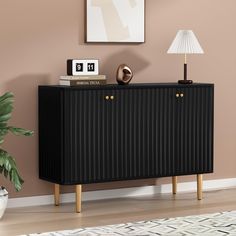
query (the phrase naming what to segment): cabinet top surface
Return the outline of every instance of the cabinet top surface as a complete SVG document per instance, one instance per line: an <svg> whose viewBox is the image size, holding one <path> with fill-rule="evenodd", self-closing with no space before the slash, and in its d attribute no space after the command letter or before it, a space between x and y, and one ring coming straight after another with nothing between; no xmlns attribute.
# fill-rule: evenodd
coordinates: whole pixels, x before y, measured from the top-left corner
<svg viewBox="0 0 236 236"><path fill-rule="evenodd" d="M139 88L144 88L163 87L169 87L184 88L199 87L214 86L214 84L210 83L196 83L190 84L184 85L186 84L170 83L132 83L134 84L122 85L115 84L97 85L90 85L76 86L72 86L52 85L39 85L39 88L48 88L67 89L75 89L80 90L89 89L120 89Z"/></svg>

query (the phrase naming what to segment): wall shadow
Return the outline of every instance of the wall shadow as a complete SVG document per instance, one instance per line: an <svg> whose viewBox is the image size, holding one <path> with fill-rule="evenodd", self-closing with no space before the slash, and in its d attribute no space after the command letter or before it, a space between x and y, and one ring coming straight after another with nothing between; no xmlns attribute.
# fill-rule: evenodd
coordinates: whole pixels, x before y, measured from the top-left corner
<svg viewBox="0 0 236 236"><path fill-rule="evenodd" d="M125 49L121 51L112 54L100 63L100 70L102 71L106 71L107 78L109 83L114 82L116 79L116 72L118 67L122 64L126 64L130 67L133 72L134 76L132 80L133 81L138 73L145 69L150 63L145 59L138 54L133 51L128 49Z"/></svg>

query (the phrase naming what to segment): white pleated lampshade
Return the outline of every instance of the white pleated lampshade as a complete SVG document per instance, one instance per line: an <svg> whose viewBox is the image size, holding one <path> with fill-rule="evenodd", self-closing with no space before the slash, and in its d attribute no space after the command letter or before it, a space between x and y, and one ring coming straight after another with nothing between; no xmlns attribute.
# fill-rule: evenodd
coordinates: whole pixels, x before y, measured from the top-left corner
<svg viewBox="0 0 236 236"><path fill-rule="evenodd" d="M179 30L175 38L167 52L167 53L172 54L202 54L204 53L197 39L192 30Z"/></svg>

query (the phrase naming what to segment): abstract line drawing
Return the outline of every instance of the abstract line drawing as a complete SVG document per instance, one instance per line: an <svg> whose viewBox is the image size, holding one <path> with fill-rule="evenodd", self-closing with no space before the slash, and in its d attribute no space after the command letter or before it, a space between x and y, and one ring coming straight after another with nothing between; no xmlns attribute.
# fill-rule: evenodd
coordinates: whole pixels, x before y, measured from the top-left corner
<svg viewBox="0 0 236 236"><path fill-rule="evenodd" d="M87 24L86 28L87 32L87 36L86 41L89 42L133 42L140 43L144 42L144 17L145 13L144 0L87 0Z"/></svg>

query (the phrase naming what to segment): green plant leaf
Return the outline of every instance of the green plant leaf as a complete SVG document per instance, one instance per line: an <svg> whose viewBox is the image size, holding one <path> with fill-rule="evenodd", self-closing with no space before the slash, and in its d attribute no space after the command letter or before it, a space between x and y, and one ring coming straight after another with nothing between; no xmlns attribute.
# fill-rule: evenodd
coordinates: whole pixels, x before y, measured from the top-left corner
<svg viewBox="0 0 236 236"><path fill-rule="evenodd" d="M14 97L12 93L6 93L2 96L0 96L0 118L5 115L10 114L11 114L11 113L13 109L13 105Z"/></svg>
<svg viewBox="0 0 236 236"><path fill-rule="evenodd" d="M4 123L8 121L11 117L11 113L6 114L2 115L1 114L0 119L1 124L3 122Z"/></svg>
<svg viewBox="0 0 236 236"><path fill-rule="evenodd" d="M0 97L0 130L1 130L7 127L7 123L8 121L11 117L11 113L13 109L13 107L14 95L12 93L8 92L1 96ZM0 144L3 143L4 139L4 137L7 133L6 130L4 130L0 132Z"/></svg>
<svg viewBox="0 0 236 236"><path fill-rule="evenodd" d="M11 131L14 135L18 135L31 136L33 133L33 131L28 130L21 128L10 126L8 127L9 131Z"/></svg>
<svg viewBox="0 0 236 236"><path fill-rule="evenodd" d="M12 99L13 101L14 97L14 96L12 92L7 92L1 96L0 97L0 103L6 99Z"/></svg>
<svg viewBox="0 0 236 236"><path fill-rule="evenodd" d="M22 186L22 185L24 182L23 180L19 175L16 169L12 169L10 172L10 179L12 183L13 181L16 190L19 191L21 190Z"/></svg>
<svg viewBox="0 0 236 236"><path fill-rule="evenodd" d="M0 136L3 136L7 134L8 132L8 128L6 127L2 128L0 128Z"/></svg>
<svg viewBox="0 0 236 236"><path fill-rule="evenodd" d="M0 116L11 113L13 108L11 105L12 104L6 103L5 104L1 104Z"/></svg>
<svg viewBox="0 0 236 236"><path fill-rule="evenodd" d="M2 128L0 128L0 143L1 145L4 141L4 139L5 135L9 132L9 129L6 127Z"/></svg>
<svg viewBox="0 0 236 236"><path fill-rule="evenodd" d="M0 173L3 173L6 178L9 176L10 180L14 185L15 189L19 192L22 187L23 182L24 183L23 179L21 178L18 172L16 165L16 163L13 157L8 154L5 150L1 149L0 150Z"/></svg>

